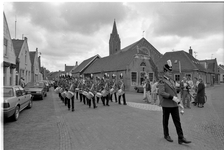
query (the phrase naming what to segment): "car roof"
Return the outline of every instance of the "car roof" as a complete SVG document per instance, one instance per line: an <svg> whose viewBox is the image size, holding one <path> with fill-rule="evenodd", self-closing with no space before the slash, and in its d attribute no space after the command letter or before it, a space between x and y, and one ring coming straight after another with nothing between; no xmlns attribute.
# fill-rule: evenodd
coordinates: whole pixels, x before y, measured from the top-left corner
<svg viewBox="0 0 224 150"><path fill-rule="evenodd" d="M7 87L8 88L21 87L20 85L13 85L11 86L4 86L4 88Z"/></svg>

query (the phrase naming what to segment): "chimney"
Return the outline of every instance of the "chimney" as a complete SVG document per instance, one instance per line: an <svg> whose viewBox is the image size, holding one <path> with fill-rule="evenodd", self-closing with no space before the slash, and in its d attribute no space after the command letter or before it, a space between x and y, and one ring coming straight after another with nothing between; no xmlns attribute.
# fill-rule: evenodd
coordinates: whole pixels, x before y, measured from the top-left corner
<svg viewBox="0 0 224 150"><path fill-rule="evenodd" d="M193 55L193 49L192 51L191 47L190 45L189 54L193 56L192 53Z"/></svg>
<svg viewBox="0 0 224 150"><path fill-rule="evenodd" d="M76 61L76 66L78 66L78 61Z"/></svg>

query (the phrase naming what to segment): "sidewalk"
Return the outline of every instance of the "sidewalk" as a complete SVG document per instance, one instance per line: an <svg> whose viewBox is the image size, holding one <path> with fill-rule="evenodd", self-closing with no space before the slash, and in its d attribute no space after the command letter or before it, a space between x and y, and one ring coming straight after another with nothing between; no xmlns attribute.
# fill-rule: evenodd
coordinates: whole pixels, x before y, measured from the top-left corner
<svg viewBox="0 0 224 150"><path fill-rule="evenodd" d="M169 125L170 135L175 142L171 143L167 142L163 137L162 120L162 114L161 107L144 103L142 99L142 93L137 93L127 92L126 98L128 105L119 105L115 102L111 102L109 107L99 103L97 109L90 108L77 100L75 100L75 112L68 111L64 104L59 100L58 96L52 91L53 98L61 126L59 126L60 136L61 137L60 150L70 150L68 149L77 150L124 150L164 150L174 150L195 149L200 150L221 149L224 147L223 140L224 135L219 131L223 129L221 124L219 124L218 119L214 111L208 102L207 106L203 109L199 109L193 106L192 109L186 109L184 114L181 118L182 126L184 134L187 139L192 140L192 143L188 145L179 145L177 141L177 135L171 116ZM207 99L210 99L209 95Z"/></svg>

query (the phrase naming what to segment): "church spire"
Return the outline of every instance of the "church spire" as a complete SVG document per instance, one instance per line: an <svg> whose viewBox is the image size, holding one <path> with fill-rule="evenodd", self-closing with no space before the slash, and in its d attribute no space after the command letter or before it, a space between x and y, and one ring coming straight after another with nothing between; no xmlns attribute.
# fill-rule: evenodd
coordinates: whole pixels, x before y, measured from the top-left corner
<svg viewBox="0 0 224 150"><path fill-rule="evenodd" d="M117 31L116 22L114 18L113 31L112 29L112 34L118 34Z"/></svg>
<svg viewBox="0 0 224 150"><path fill-rule="evenodd" d="M117 29L115 20L114 18L114 22L112 32L110 35L109 46L109 55L111 55L115 53L120 50L120 46L121 48L120 44L121 44L118 32L117 33Z"/></svg>

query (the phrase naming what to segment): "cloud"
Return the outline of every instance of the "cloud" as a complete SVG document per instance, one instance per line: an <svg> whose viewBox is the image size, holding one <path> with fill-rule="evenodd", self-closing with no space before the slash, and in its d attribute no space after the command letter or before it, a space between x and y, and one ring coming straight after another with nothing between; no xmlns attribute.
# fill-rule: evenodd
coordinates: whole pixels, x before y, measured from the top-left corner
<svg viewBox="0 0 224 150"><path fill-rule="evenodd" d="M200 38L204 36L208 36L210 34L215 34L223 32L223 25L224 17L223 19L224 9L224 3L192 3L188 2L189 3L134 3L130 3L130 5L135 5L136 10L144 16L149 16L152 21L152 23L148 30L153 30L154 36L172 35L176 35L182 37L186 37Z"/></svg>
<svg viewBox="0 0 224 150"><path fill-rule="evenodd" d="M14 38L15 20L15 16L17 16L17 39L23 35L27 37L30 51L37 49L42 53L42 65L51 71L64 70L64 64L69 65L74 65L77 60L80 63L91 56L98 54L102 57L109 55L109 40L112 29L114 19L116 19L118 33L121 40L121 49L141 39L143 36L158 50L163 54L168 51L177 50L184 50L188 52L190 45L193 50L197 52L197 58L202 59L210 57L213 52L213 58L217 58L218 62L224 62L222 53L223 49L223 19L224 3L157 3L153 2L137 3L133 3L93 2L67 2L58 4L42 2L16 2L14 3L4 3L4 9L8 23L12 38ZM142 32L145 31L144 36Z"/></svg>
<svg viewBox="0 0 224 150"><path fill-rule="evenodd" d="M98 31L102 27L106 25L111 24L111 21L115 19L120 21L126 18L127 11L122 3L109 3L97 2L91 3L71 2L63 3L60 5L52 5L51 3L31 2L16 2L12 4L16 13L25 17L29 17L32 24L37 25L51 32L73 32L85 34L92 34Z"/></svg>

